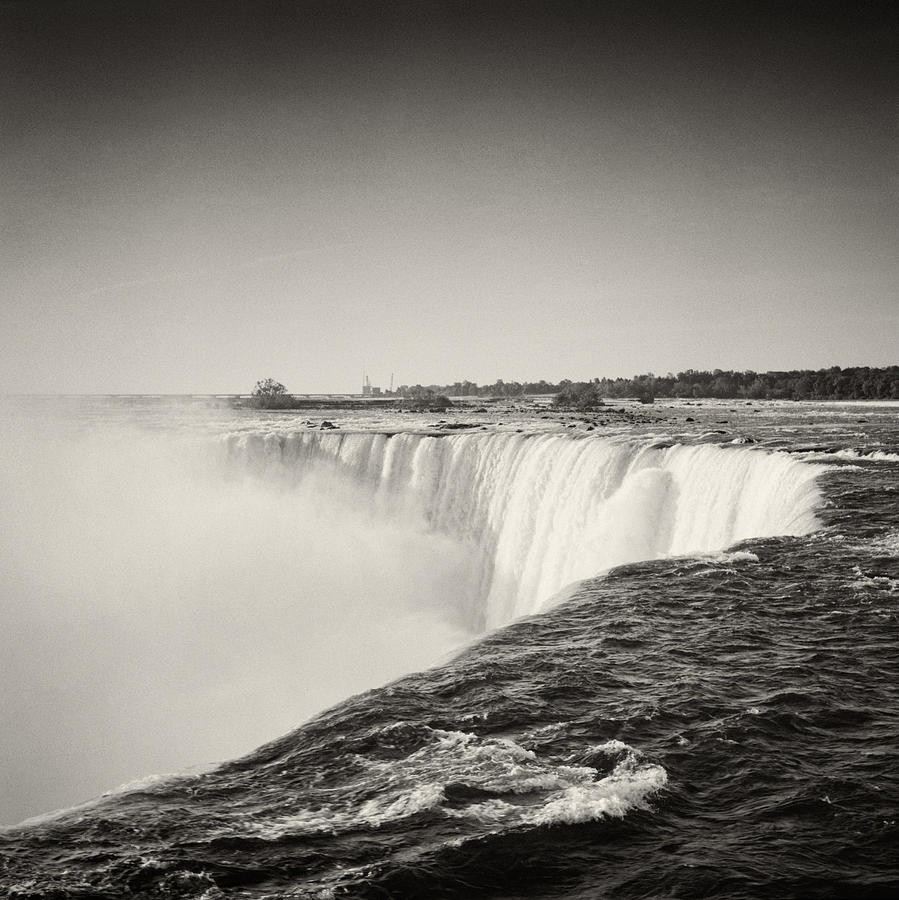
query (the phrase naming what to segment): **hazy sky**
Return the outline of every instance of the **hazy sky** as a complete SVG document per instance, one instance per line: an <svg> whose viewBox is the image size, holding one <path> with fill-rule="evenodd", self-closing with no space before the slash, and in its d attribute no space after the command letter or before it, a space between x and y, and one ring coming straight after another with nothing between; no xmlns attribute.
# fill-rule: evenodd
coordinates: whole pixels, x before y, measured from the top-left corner
<svg viewBox="0 0 899 900"><path fill-rule="evenodd" d="M2 124L0 303L0 391L90 392L247 391L259 377L274 376L295 391L358 390L364 364L376 384L399 383L577 378L690 368L777 368L896 364L899 341L899 141L899 25L894 4L750 3L592 3L474 2L110 3L0 2L0 81Z"/></svg>

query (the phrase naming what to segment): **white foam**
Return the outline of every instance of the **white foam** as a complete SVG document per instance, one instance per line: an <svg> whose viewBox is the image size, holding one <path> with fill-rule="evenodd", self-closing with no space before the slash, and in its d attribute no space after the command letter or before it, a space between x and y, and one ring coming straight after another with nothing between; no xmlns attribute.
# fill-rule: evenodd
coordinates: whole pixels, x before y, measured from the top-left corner
<svg viewBox="0 0 899 900"><path fill-rule="evenodd" d="M502 826L568 824L609 817L622 817L632 810L646 808L651 797L667 785L667 774L661 766L645 762L637 751L617 740L589 749L592 754L600 753L617 760L611 772L602 777L592 766L561 764L544 760L509 739L479 737L465 732L433 730L431 741L405 758L381 761L359 756L359 774L346 788L346 793L376 791L374 796L358 804L350 803L297 813L239 827L271 840L289 834L322 832L335 833L364 825L375 828L430 810L440 810L443 816ZM496 796L470 803L448 802L446 791L453 784Z"/></svg>
<svg viewBox="0 0 899 900"><path fill-rule="evenodd" d="M386 822L406 818L438 805L444 800L443 787L438 783L425 783L399 795L396 799L386 804L378 800L373 799L366 802L359 811L358 818L363 822L378 827Z"/></svg>
<svg viewBox="0 0 899 900"><path fill-rule="evenodd" d="M525 820L534 824L577 823L609 817L623 818L626 813L635 809L645 809L649 798L667 785L667 774L661 766L645 766L638 768L622 764L610 775L592 784L573 785L567 788L562 795L548 802L537 810L526 815Z"/></svg>
<svg viewBox="0 0 899 900"><path fill-rule="evenodd" d="M759 562L759 557L754 553L750 551L723 551L721 552L708 555L711 560L717 563L755 562Z"/></svg>
<svg viewBox="0 0 899 900"><path fill-rule="evenodd" d="M814 451L800 455L805 460L822 461L833 460L833 458L857 461L876 461L895 462L899 461L899 454L881 450L861 450L854 448L842 448L832 452L824 451Z"/></svg>
<svg viewBox="0 0 899 900"><path fill-rule="evenodd" d="M869 543L869 547L873 550L878 551L883 551L890 555L899 556L899 530L888 532L880 537L872 539Z"/></svg>
<svg viewBox="0 0 899 900"><path fill-rule="evenodd" d="M859 591L868 590L872 590L890 593L899 591L899 579L886 576L872 576L867 574L858 566L853 566L853 573L856 577L849 583L853 590Z"/></svg>
<svg viewBox="0 0 899 900"><path fill-rule="evenodd" d="M611 756L624 755L608 775L599 778L597 770L588 766L554 766L542 780L530 778L518 781L512 793L530 793L541 788L549 793L539 803L517 803L499 799L492 799L458 810L446 810L447 814L458 817L473 818L486 823L501 823L506 826L533 825L573 824L610 817L621 818L634 809L646 809L650 799L667 785L667 774L663 767L641 761L639 753L619 740L590 749Z"/></svg>

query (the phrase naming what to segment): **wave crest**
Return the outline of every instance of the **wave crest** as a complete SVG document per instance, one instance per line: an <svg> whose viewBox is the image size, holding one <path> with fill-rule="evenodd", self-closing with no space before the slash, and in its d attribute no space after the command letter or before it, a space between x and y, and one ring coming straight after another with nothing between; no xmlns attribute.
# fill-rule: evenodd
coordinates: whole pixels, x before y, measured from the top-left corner
<svg viewBox="0 0 899 900"><path fill-rule="evenodd" d="M321 832L334 834L364 828L379 828L425 813L483 824L500 824L506 827L571 824L611 817L621 818L633 809L646 809L650 799L667 785L667 773L661 766L645 761L639 751L617 740L589 749L591 756L608 757L597 766L577 765L540 757L509 739L477 736L466 732L429 729L430 741L404 758L383 760L357 756L359 768L342 801L324 808L304 810L247 826L253 835L274 841L292 835Z"/></svg>

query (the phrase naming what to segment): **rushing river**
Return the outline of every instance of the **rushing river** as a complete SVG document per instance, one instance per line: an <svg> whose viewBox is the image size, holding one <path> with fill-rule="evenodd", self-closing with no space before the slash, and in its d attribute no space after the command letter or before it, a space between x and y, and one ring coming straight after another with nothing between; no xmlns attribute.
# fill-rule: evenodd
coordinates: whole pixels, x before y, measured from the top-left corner
<svg viewBox="0 0 899 900"><path fill-rule="evenodd" d="M0 469L4 614L5 821L34 817L0 833L0 886L13 898L307 898L886 897L899 887L899 655L899 406L719 402L658 408L639 426L563 423L512 410L473 429L441 433L435 416L382 422L360 414L344 415L338 430L322 430L298 414L263 414L145 400L46 400L12 405ZM75 807L119 782L133 783Z"/></svg>

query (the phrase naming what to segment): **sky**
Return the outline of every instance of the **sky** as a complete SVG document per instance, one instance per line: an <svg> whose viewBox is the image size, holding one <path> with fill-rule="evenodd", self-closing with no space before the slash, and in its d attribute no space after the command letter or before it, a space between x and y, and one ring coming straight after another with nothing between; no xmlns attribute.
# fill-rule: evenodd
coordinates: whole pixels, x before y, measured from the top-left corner
<svg viewBox="0 0 899 900"><path fill-rule="evenodd" d="M401 2L14 2L0 0L0 392L169 393L249 391L257 379L273 376L294 392L359 391L363 367L375 385L429 383L579 379L698 368L775 369L897 364L899 326L899 24L895 4L764 2Z"/></svg>

